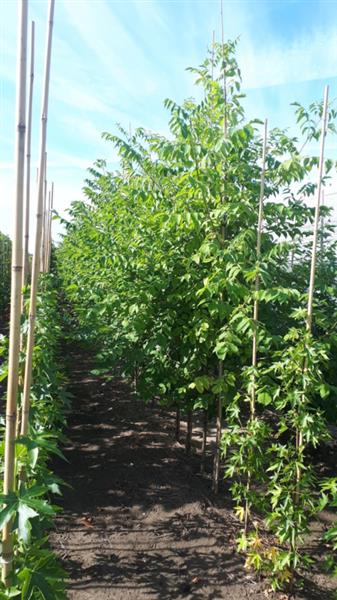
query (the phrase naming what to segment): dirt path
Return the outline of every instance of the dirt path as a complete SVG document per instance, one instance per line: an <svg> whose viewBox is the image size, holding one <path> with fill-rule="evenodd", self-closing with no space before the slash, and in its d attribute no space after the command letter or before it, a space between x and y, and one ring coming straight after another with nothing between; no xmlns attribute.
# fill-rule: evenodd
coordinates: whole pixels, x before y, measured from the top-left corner
<svg viewBox="0 0 337 600"><path fill-rule="evenodd" d="M64 450L69 463L58 463L57 471L73 489L66 489L61 503L65 511L57 519L55 531L51 535L51 542L70 575L68 591L70 600L139 600L202 599L215 600L225 598L234 600L283 597L267 593L268 586L265 581L258 581L243 569L243 560L235 553L235 538L240 527L229 508L224 507L227 498L222 494L218 500L211 496L209 479L199 476L199 460L195 457L187 460L182 447L174 441L174 416L159 409L146 408L142 402L136 401L128 385L120 380L108 383L89 375L90 365L86 359L80 359L80 369L72 368L73 415L70 421L68 435L70 441ZM331 597L314 573L305 594L297 597L323 599Z"/></svg>

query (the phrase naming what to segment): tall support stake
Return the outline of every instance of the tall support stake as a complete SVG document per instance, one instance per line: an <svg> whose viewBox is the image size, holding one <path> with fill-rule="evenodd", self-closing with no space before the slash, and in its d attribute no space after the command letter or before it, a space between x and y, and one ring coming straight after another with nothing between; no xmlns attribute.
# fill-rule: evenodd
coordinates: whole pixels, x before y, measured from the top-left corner
<svg viewBox="0 0 337 600"><path fill-rule="evenodd" d="M214 63L215 45L215 32L213 29L212 38L212 43L211 62L211 76L213 82L214 80Z"/></svg>
<svg viewBox="0 0 337 600"><path fill-rule="evenodd" d="M34 59L35 47L35 24L32 20L31 27L31 37L30 60L30 76L29 95L28 106L27 125L26 148L26 180L25 203L24 234L24 253L23 264L22 287L24 287L27 283L29 271L29 231L30 209L30 193L31 171L31 142L32 120L33 93L34 83L34 65L35 57Z"/></svg>
<svg viewBox="0 0 337 600"><path fill-rule="evenodd" d="M45 253L44 268L44 272L47 273L48 271L48 267L49 245L49 224L51 195L51 191L49 189L48 194L48 200L46 204L46 208L45 227Z"/></svg>
<svg viewBox="0 0 337 600"><path fill-rule="evenodd" d="M19 10L18 19L18 29L19 47L17 66L17 90L16 113L17 125L15 166L16 164L16 192L14 226L12 249L11 305L10 312L9 359L7 393L4 471L4 482L3 491L5 495L13 492L15 485L15 434L18 388L19 366L20 338L21 299L23 244L23 212L24 178L26 115L26 85L27 51L28 5L27 0L21 0L18 5ZM2 536L2 580L6 587L10 587L12 582L13 562L13 537L11 532L12 520L3 527Z"/></svg>
<svg viewBox="0 0 337 600"><path fill-rule="evenodd" d="M320 246L321 264L323 265L324 245L324 225L325 225L323 216L321 216L320 221ZM325 197L324 194L324 190L322 190L322 192L321 205L324 206Z"/></svg>
<svg viewBox="0 0 337 600"><path fill-rule="evenodd" d="M258 219L256 255L258 266L261 258L261 245L263 221L263 208L265 185L266 158L267 146L268 122L266 118L264 125L264 132L262 156L262 164L260 190ZM257 273L255 279L255 294L253 312L253 330L252 353L252 366L255 370L257 363L257 356L258 328L259 306L258 294L260 285L260 280L259 273ZM256 388L255 373L253 373L253 382L251 396L251 418L254 418L255 414L256 392Z"/></svg>
<svg viewBox="0 0 337 600"><path fill-rule="evenodd" d="M37 206L36 225L35 246L33 260L31 286L29 312L29 318L24 385L22 405L22 411L21 434L26 435L28 431L28 425L30 402L30 392L32 377L32 359L35 333L36 303L38 287L40 260L42 225L42 217L44 189L44 166L46 146L47 123L49 92L50 70L52 39L54 8L55 0L49 0L49 19L47 35L47 42L45 64L43 97L42 104L41 133L39 163L38 195Z"/></svg>
<svg viewBox="0 0 337 600"><path fill-rule="evenodd" d="M51 253L52 247L52 216L54 197L54 182L52 182L51 187L49 194L49 198L48 225L48 233L47 256L47 267L46 269L48 273L50 270Z"/></svg>
<svg viewBox="0 0 337 600"><path fill-rule="evenodd" d="M42 225L41 242L40 265L40 272L45 272L45 267L46 233L46 225L47 203L47 152L45 152L44 165L44 172L43 193L43 197L42 220Z"/></svg>
<svg viewBox="0 0 337 600"><path fill-rule="evenodd" d="M223 84L224 106L224 134L226 137L227 133L227 95L226 74L226 70L224 44L224 25L223 4L223 0L221 0L221 38L222 42L223 62L222 66L223 72Z"/></svg>
<svg viewBox="0 0 337 600"><path fill-rule="evenodd" d="M215 494L218 493L220 466L220 446L222 431L222 395L220 391L218 396L217 403L216 432L216 446L213 465L212 489ZM223 6L223 1L221 0L220 4L221 22L221 35L223 58L223 62L222 66L223 72L223 84L224 106L224 120L223 129L224 137L228 136L227 135L227 98L226 75L226 70L224 48L224 29ZM218 365L218 378L222 380L224 372L223 360L219 360ZM220 236L223 244L225 239L225 228L222 224ZM222 201L225 201L225 192L226 174L224 174L224 189Z"/></svg>
<svg viewBox="0 0 337 600"><path fill-rule="evenodd" d="M255 417L256 399L256 378L255 371L257 364L258 342L258 329L259 307L258 293L260 286L260 281L259 272L257 272L255 279L255 293L253 309L253 329L252 352L252 366L253 370L251 395L250 404L250 419L252 422ZM261 254L261 248L263 221L263 210L265 183L266 160L267 146L268 120L266 119L264 123L264 131L262 155L262 162L258 216L257 233L256 258L258 267L260 262ZM247 497L246 499L244 521L244 529L245 533L247 535L249 514L249 502ZM248 497L251 481L251 473L248 472L246 491Z"/></svg>
<svg viewBox="0 0 337 600"><path fill-rule="evenodd" d="M321 140L318 176L317 191L315 209L315 214L313 226L313 237L311 263L307 310L306 327L307 332L311 332L312 328L313 312L313 304L315 284L316 257L319 231L320 207L322 191L322 181L324 164L325 139L327 131L328 109L329 86L326 86L324 91L323 110L320 142ZM296 434L296 447L299 454L303 452L303 433L301 429L297 429ZM296 488L295 501L299 501L301 473L300 467L297 467ZM308 369L307 360L304 363L304 371Z"/></svg>
<svg viewBox="0 0 337 600"><path fill-rule="evenodd" d="M323 110L321 136L321 142L318 179L314 222L313 229L313 238L310 277L309 290L308 295L307 318L306 322L307 330L311 331L312 327L313 309L313 302L315 282L316 258L318 238L320 213L320 205L322 193L322 182L324 163L325 139L327 131L328 108L329 86L326 86L324 91Z"/></svg>

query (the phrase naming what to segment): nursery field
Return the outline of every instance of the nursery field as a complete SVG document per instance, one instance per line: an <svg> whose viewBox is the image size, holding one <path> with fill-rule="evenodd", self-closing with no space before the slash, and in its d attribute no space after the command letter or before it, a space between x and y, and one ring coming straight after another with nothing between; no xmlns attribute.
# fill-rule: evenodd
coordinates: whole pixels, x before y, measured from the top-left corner
<svg viewBox="0 0 337 600"><path fill-rule="evenodd" d="M175 414L158 406L147 407L136 397L131 384L117 375L112 382L91 374L93 357L87 350L71 347L69 351L70 378L74 416L70 418L65 455L69 462L54 462L54 468L72 488L64 490L61 514L57 516L55 527L51 534L51 544L69 573L68 598L88 600L94 597L102 599L207 599L224 598L239 599L287 598L284 593L271 593L269 581L244 568L244 557L236 553L236 540L242 524L233 513L228 486L221 483L218 497L211 492L212 454L208 453L204 474L200 474L200 454L202 435L202 420L197 418L192 442L193 456L186 458L184 447L186 423L182 423L180 443L176 441ZM331 598L334 583L328 575L320 572L326 549L319 536L333 519L333 514L325 512L321 517L321 523L311 534L304 547L319 564L306 574L304 590L292 597L299 599ZM335 456L336 447L332 447L331 457Z"/></svg>
<svg viewBox="0 0 337 600"><path fill-rule="evenodd" d="M324 200L324 192L335 183L337 166L326 143L335 137L337 113L327 85L319 99L306 107L294 101L292 129L281 129L245 116L240 68L237 59L237 41L213 42L202 65L188 69L200 91L180 104L165 99L168 118L167 136L141 127L103 134L108 149L118 154L118 166L112 171L104 159L97 159L88 171L82 202L74 199L65 218L53 210L54 185L48 183L47 130L54 1L49 2L42 97L35 234L30 254L30 169L34 67L34 22L30 31L29 95L26 107L28 1L20 0L19 7L16 156L16 197L13 239L0 235L0 324L1 460L0 527L2 531L0 600L126 599L217 598L337 599L337 462L337 241L332 212ZM64 231L57 245L52 240L52 218L59 219Z"/></svg>

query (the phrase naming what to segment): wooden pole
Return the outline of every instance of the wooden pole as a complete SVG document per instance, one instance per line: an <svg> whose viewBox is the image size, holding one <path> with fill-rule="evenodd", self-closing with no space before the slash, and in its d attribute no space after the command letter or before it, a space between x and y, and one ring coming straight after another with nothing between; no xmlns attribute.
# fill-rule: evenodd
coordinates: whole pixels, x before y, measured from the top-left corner
<svg viewBox="0 0 337 600"><path fill-rule="evenodd" d="M34 81L34 63L35 41L35 24L32 20L31 27L31 33L30 76L29 96L28 107L27 125L26 148L26 181L25 204L24 233L24 252L23 265L22 288L27 284L29 269L29 231L30 209L30 192L31 170L31 142L32 120L33 93Z"/></svg>
<svg viewBox="0 0 337 600"><path fill-rule="evenodd" d="M211 63L211 74L212 82L214 79L214 63L215 45L215 32L213 29L212 40L212 46Z"/></svg>
<svg viewBox="0 0 337 600"><path fill-rule="evenodd" d="M4 479L3 494L8 494L15 489L15 435L18 389L20 341L21 298L23 247L23 207L24 185L25 139L26 126L25 122L26 114L26 78L27 56L28 0L21 0L18 5L19 10L18 19L18 36L17 89L16 114L17 122L15 167L16 171L16 192L14 226L12 249L11 305L10 312L9 355L7 393L4 468ZM13 561L13 537L11 532L12 520L2 530L2 580L6 587L10 587L12 583Z"/></svg>
<svg viewBox="0 0 337 600"><path fill-rule="evenodd" d="M50 204L50 189L46 194L46 202L45 223L45 247L44 268L44 272L47 273L48 271L48 259L49 237L49 226Z"/></svg>
<svg viewBox="0 0 337 600"><path fill-rule="evenodd" d="M224 23L223 4L223 0L221 0L221 36L222 42L223 62L222 66L223 72L223 84L224 106L224 134L226 137L227 133L227 96L226 73L225 55L224 50Z"/></svg>
<svg viewBox="0 0 337 600"><path fill-rule="evenodd" d="M317 247L319 227L320 209L320 204L322 192L322 182L324 163L325 139L327 130L329 86L326 86L324 91L323 110L321 136L321 142L318 179L314 222L313 227L313 238L310 277L308 297L307 315L306 326L308 331L311 331L312 327L313 309L313 303L315 280L316 258Z"/></svg>
<svg viewBox="0 0 337 600"><path fill-rule="evenodd" d="M46 266L46 271L49 272L50 270L51 251L52 247L52 212L53 208L54 188L54 182L52 182L51 187L49 194L48 218L48 222L47 229L48 227L47 243Z"/></svg>
<svg viewBox="0 0 337 600"><path fill-rule="evenodd" d="M37 204L35 246L33 259L31 285L28 332L26 356L26 363L22 407L21 435L26 435L28 431L28 425L30 401L30 391L32 379L32 359L34 343L36 311L36 303L38 287L42 226L42 217L44 189L44 165L46 150L46 141L49 93L50 70L52 39L54 8L55 0L49 0L49 19L47 35L47 42L45 64L43 97L42 104L41 133L39 163L38 197Z"/></svg>
<svg viewBox="0 0 337 600"><path fill-rule="evenodd" d="M259 266L261 255L262 225L263 227L263 208L265 184L266 157L267 147L267 142L268 122L266 118L264 125L264 132L262 156L262 164L260 188L259 206L258 219L256 256L258 265ZM260 281L259 273L257 273L255 279L255 293L253 313L253 331L252 354L252 366L255 370L257 363L257 348L258 326L259 301L257 296L259 291ZM256 390L255 374L253 372L253 381L251 397L251 418L254 418L255 414Z"/></svg>
<svg viewBox="0 0 337 600"><path fill-rule="evenodd" d="M319 230L320 206L322 191L322 181L324 164L325 139L327 131L328 108L329 86L326 86L324 91L323 110L320 142L321 140L318 176L317 193L316 197L315 214L313 226L313 237L311 263L307 310L306 327L307 332L311 332L312 328L313 312L313 303L315 284L316 256ZM296 449L300 455L303 451L303 431L297 428L296 435ZM301 471L300 467L297 468L295 502L299 502ZM305 359L304 366L304 371L307 371L307 362Z"/></svg>
<svg viewBox="0 0 337 600"><path fill-rule="evenodd" d="M257 272L255 279L255 293L253 309L253 329L252 352L252 366L253 370L251 396L250 403L250 421L252 422L255 417L256 401L256 380L255 371L257 364L258 338L258 328L259 306L258 294L260 286L260 281L259 272ZM262 163L260 189L257 232L257 237L256 256L258 268L260 263L263 220L263 210L265 183L266 158L267 144L268 120L266 119L264 123L264 131L262 155ZM249 503L247 497L245 506L244 525L244 531L247 535L249 514ZM248 471L246 491L248 495L250 489L251 479L251 473Z"/></svg>
<svg viewBox="0 0 337 600"><path fill-rule="evenodd" d="M321 221L320 226L320 246L321 264L323 265L324 245L324 218L325 217L321 216L320 221ZM322 194L321 205L324 206L324 201L325 199L324 194L324 190L322 190Z"/></svg>
<svg viewBox="0 0 337 600"><path fill-rule="evenodd" d="M222 394L219 393L217 401L216 433L216 445L213 466L212 491L216 494L218 493L220 466L220 446L222 431ZM222 66L223 72L223 83L224 105L224 125L223 127L224 137L227 137L227 99L226 76L225 67L224 44L224 30L223 7L223 2L221 1L221 36L222 40L223 62ZM218 375L219 379L223 379L224 368L222 360L219 360L218 367ZM223 224L221 227L221 239L224 243L225 235L225 228ZM225 187L226 177L224 174L224 191L222 200L225 201Z"/></svg>
<svg viewBox="0 0 337 600"><path fill-rule="evenodd" d="M45 272L45 262L46 228L46 216L47 208L46 210L47 194L47 152L45 152L44 165L44 172L43 193L43 197L42 220L41 244L40 263L40 272Z"/></svg>

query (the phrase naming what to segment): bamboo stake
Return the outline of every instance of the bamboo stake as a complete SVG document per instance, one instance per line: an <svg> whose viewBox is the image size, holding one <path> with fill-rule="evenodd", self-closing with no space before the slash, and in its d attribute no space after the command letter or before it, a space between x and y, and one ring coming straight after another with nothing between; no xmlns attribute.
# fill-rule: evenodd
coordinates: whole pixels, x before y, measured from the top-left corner
<svg viewBox="0 0 337 600"><path fill-rule="evenodd" d="M264 126L264 130L261 177L258 220L256 254L258 265L261 257L261 247L263 218L263 208L265 184L266 157L267 145L268 121L265 118ZM257 363L257 346L258 324L259 301L257 296L259 291L260 281L259 273L257 273L255 279L255 293L253 313L253 332L252 355L252 366L255 370ZM251 400L251 417L254 418L255 414L256 388L255 375L253 372L253 382Z"/></svg>
<svg viewBox="0 0 337 600"><path fill-rule="evenodd" d="M226 137L227 133L227 97L226 74L226 69L224 53L224 25L223 4L223 0L221 0L221 37L222 41L223 61L222 67L223 71L223 83L224 105L224 134Z"/></svg>
<svg viewBox="0 0 337 600"><path fill-rule="evenodd" d="M211 74L212 82L214 79L214 62L215 44L215 32L213 29L212 38L212 46L211 63Z"/></svg>
<svg viewBox="0 0 337 600"><path fill-rule="evenodd" d="M47 152L45 152L44 165L44 171L43 194L43 198L42 221L42 227L41 242L40 265L40 272L45 272L45 261L46 229L46 212L47 190Z"/></svg>
<svg viewBox="0 0 337 600"><path fill-rule="evenodd" d="M324 227L325 223L324 222L324 218L322 214L320 221L321 221L320 226L320 246L321 264L323 265L324 244ZM324 190L322 190L322 200L321 205L324 206L324 201L325 199L324 194Z"/></svg>
<svg viewBox="0 0 337 600"><path fill-rule="evenodd" d="M259 307L258 293L260 286L260 279L258 271L255 278L255 293L253 309L253 329L252 352L252 367L253 369L252 384L250 406L250 422L255 418L256 402L256 380L255 371L257 364L258 338L258 329ZM265 118L264 127L264 131L262 157L262 164L260 188L257 233L256 257L258 266L260 261L261 255L262 228L263 226L263 210L265 183L266 158L267 148L267 142L268 122ZM247 535L249 512L249 506L248 497L247 497L245 506L244 525L244 531ZM247 491L247 496L250 489L251 479L251 473L248 472L246 491Z"/></svg>
<svg viewBox="0 0 337 600"><path fill-rule="evenodd" d="M52 39L54 8L54 0L49 0L49 17L45 63L44 84L42 107L39 167L38 196L36 222L35 247L33 259L30 301L28 333L26 356L26 363L22 407L22 413L21 434L26 435L28 431L28 425L30 401L30 391L32 379L32 359L34 343L37 293L38 288L42 226L42 218L44 183L44 165L45 157L48 109L50 70Z"/></svg>
<svg viewBox="0 0 337 600"><path fill-rule="evenodd" d="M25 122L26 114L26 77L27 55L28 0L21 0L18 5L19 10L18 19L18 25L19 49L17 65L17 91L16 110L17 126L15 163L16 167L16 195L12 252L11 304L10 313L9 356L7 394L4 467L4 481L3 492L6 496L15 489L15 433L18 389L19 367L20 336L21 298L23 247L23 207L24 185L25 139L26 126ZM12 582L13 560L13 539L11 531L12 520L3 527L2 536L2 580L6 587L10 587Z"/></svg>
<svg viewBox="0 0 337 600"><path fill-rule="evenodd" d="M44 270L47 274L48 270L48 266L49 244L49 228L50 212L51 192L49 189L48 194L48 201L46 205L46 209L45 230L45 253Z"/></svg>
<svg viewBox="0 0 337 600"><path fill-rule="evenodd" d="M315 284L316 256L319 230L320 204L322 192L322 182L324 163L325 139L327 131L328 108L329 86L326 86L324 92L323 109L321 133L321 142L319 164L317 191L313 229L313 237L311 263L307 310L306 327L307 332L311 332L312 328L313 312L313 303ZM299 455L303 450L303 433L299 428L296 432L296 448ZM295 502L298 503L300 491L301 470L299 466L297 469ZM304 362L304 373L307 369L307 361Z"/></svg>
<svg viewBox="0 0 337 600"><path fill-rule="evenodd" d="M33 92L34 81L35 41L35 22L32 20L31 27L30 66L30 77L29 94L27 118L26 149L26 184L24 204L24 235L23 258L22 284L21 299L21 312L24 313L24 298L23 289L27 284L29 273L29 233L30 211L30 194L31 172L31 142L32 120ZM16 423L16 436L19 436L20 426L20 412L18 409ZM23 349L25 344L25 335L21 331L20 346L20 353ZM21 390L23 383L23 374L20 372L19 381L19 387Z"/></svg>
<svg viewBox="0 0 337 600"><path fill-rule="evenodd" d="M320 203L322 192L322 182L324 163L325 139L327 130L329 86L326 86L324 91L323 110L321 136L321 142L317 192L314 223L313 228L313 239L310 278L308 297L307 318L306 326L308 331L311 331L312 327L313 309L313 303L315 280L316 258L317 247L319 227L320 209Z"/></svg>
<svg viewBox="0 0 337 600"><path fill-rule="evenodd" d="M54 187L54 182L52 182L51 187L51 189L49 193L49 207L48 228L48 234L47 255L47 260L46 271L49 272L50 270L51 253L52 247L52 213L53 209Z"/></svg>
<svg viewBox="0 0 337 600"><path fill-rule="evenodd" d="M216 446L214 458L213 469L212 490L216 495L218 492L220 465L220 446L222 430L222 394L219 393L217 404L216 431ZM222 66L223 70L223 82L224 104L224 136L227 137L227 96L226 79L224 53L224 29L223 6L223 1L221 0L220 13L221 11L221 34L223 54L223 62ZM223 361L219 359L218 368L218 375L219 379L223 378L223 374L224 370L223 365ZM225 235L225 228L222 224L221 231L221 239L224 243ZM225 182L226 178L224 175L224 189L225 187ZM225 196L225 188L224 193L223 200Z"/></svg>
<svg viewBox="0 0 337 600"><path fill-rule="evenodd" d="M30 79L29 94L28 111L27 126L26 149L26 191L25 198L24 249L22 288L27 284L29 269L29 231L30 209L30 192L31 170L31 142L32 120L33 93L34 81L34 68L35 36L35 22L32 20L31 27L31 44L30 67Z"/></svg>

